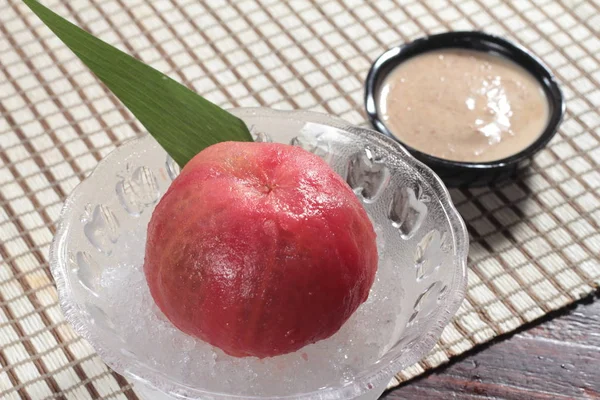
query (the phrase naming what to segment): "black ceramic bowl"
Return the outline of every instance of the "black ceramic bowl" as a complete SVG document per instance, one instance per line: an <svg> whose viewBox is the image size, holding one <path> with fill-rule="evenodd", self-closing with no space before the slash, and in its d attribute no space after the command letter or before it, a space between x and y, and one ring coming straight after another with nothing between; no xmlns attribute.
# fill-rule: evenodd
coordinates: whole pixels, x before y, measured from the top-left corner
<svg viewBox="0 0 600 400"><path fill-rule="evenodd" d="M384 53L373 63L366 80L365 103L366 111L372 124L378 131L391 137L403 144L415 157L433 169L448 186L481 186L513 176L518 168L529 162L531 156L544 147L554 135L562 119L565 107L561 91L552 73L540 60L523 48L502 38L476 31L467 31L463 32L451 32L424 37L404 45L390 49ZM445 160L414 149L399 140L389 131L383 121L379 118L376 101L380 87L388 73L405 60L425 52L444 48L459 48L494 53L505 57L525 68L539 81L545 92L549 105L549 120L543 133L534 143L512 156L495 161L478 163Z"/></svg>

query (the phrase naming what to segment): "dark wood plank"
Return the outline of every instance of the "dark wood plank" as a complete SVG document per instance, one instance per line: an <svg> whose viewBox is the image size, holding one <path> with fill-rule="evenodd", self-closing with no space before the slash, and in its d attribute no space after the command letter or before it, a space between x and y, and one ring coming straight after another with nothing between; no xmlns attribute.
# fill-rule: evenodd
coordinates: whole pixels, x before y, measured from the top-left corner
<svg viewBox="0 0 600 400"><path fill-rule="evenodd" d="M553 314L536 323L528 325L515 334L497 339L487 345L469 352L446 366L384 394L384 400L412 399L457 399L461 400L484 399L536 400L557 399L600 399L600 292L594 298L590 297L571 307Z"/></svg>

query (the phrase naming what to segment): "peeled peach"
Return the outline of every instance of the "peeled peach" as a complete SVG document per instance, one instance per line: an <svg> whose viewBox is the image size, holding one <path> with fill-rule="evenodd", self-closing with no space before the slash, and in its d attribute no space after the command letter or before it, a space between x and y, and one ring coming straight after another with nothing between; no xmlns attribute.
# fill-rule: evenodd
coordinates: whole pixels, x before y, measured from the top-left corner
<svg viewBox="0 0 600 400"><path fill-rule="evenodd" d="M378 258L373 227L363 207L347 184L320 158L300 148L281 144L224 142L206 148L189 162L156 207L149 224L144 269L151 293L157 305L171 322L182 331L218 347L232 356L268 357L292 352L334 334L367 298L375 276Z"/></svg>

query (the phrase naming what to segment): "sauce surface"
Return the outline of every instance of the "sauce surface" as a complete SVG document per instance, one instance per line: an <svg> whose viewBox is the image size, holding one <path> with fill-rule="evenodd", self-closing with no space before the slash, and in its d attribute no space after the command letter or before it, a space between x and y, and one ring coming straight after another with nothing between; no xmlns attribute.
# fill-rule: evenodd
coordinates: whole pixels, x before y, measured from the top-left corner
<svg viewBox="0 0 600 400"><path fill-rule="evenodd" d="M516 154L531 144L543 133L549 118L549 105L542 86L529 72L515 63L501 56L477 51L460 49L441 49L416 56L400 64L386 77L378 95L379 116L391 132L403 142L419 151L448 160L472 162L482 162L498 160Z"/></svg>

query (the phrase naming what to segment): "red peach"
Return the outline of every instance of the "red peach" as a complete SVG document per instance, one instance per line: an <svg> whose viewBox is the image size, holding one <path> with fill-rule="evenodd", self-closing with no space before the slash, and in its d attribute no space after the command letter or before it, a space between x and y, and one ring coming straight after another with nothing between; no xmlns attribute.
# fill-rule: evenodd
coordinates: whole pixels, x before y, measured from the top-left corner
<svg viewBox="0 0 600 400"><path fill-rule="evenodd" d="M375 276L378 258L373 227L363 207L347 184L320 158L300 148L281 144L223 142L204 149L189 162L156 207L149 223L144 268L150 291L157 305L171 322L182 331L214 345L232 356L268 357L291 352L335 334L367 297Z"/></svg>

